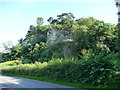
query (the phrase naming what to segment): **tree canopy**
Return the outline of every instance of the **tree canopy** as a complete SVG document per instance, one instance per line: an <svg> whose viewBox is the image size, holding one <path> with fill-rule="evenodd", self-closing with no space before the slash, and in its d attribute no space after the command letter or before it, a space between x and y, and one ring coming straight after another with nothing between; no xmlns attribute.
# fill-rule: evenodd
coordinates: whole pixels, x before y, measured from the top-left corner
<svg viewBox="0 0 120 90"><path fill-rule="evenodd" d="M55 19L52 17L48 18L48 20L46 20L50 23L47 25L43 25L43 19L42 17L38 17L36 21L37 23L37 25L36 26L32 25L30 25L29 29L26 35L25 39L21 39L19 40L19 44L10 48L10 52L9 52L6 54L5 54L3 59L5 59L9 58L9 60L17 59L18 58L22 58L23 62L26 60L29 62L36 62L34 61L44 62L48 61L53 58L64 58L63 48L65 44L64 42L57 42L52 46L48 46L47 43L47 33L51 30L56 30L61 31L64 36L70 34L72 35L73 41L71 44L71 47L70 47L73 53L72 53L73 55L72 56L76 58L81 58L78 56L82 55L82 51L87 50L89 50L88 51L92 49L95 53L103 52L107 54L111 53L112 52L117 52L116 45L115 47L116 42L118 29L117 29L115 25L110 24L103 21L98 20L92 17L84 18L80 18L76 20L75 19L74 15L71 13L62 13L61 15L57 15L57 19Z"/></svg>

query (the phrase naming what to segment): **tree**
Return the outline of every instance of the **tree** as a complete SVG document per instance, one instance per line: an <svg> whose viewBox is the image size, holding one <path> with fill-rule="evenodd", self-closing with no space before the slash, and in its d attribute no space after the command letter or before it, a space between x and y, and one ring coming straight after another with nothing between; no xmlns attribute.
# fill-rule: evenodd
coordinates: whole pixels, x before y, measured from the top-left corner
<svg viewBox="0 0 120 90"><path fill-rule="evenodd" d="M33 31L35 30L35 26L34 25L30 25L30 29L28 30Z"/></svg>
<svg viewBox="0 0 120 90"><path fill-rule="evenodd" d="M23 38L22 38L17 41L21 44L22 44L23 40Z"/></svg>
<svg viewBox="0 0 120 90"><path fill-rule="evenodd" d="M36 21L38 25L42 25L43 23L43 18L42 17L38 17Z"/></svg>
<svg viewBox="0 0 120 90"><path fill-rule="evenodd" d="M5 52L8 53L10 53L11 50L10 50L13 46L12 41L8 41L5 43L3 43L4 49L5 47Z"/></svg>
<svg viewBox="0 0 120 90"><path fill-rule="evenodd" d="M73 19L75 18L72 13L62 13L61 15L57 15L57 16L60 21L65 19L68 18L71 20L75 20Z"/></svg>
<svg viewBox="0 0 120 90"><path fill-rule="evenodd" d="M57 19L53 19L51 16L48 20L50 24L48 25L42 25L43 21L43 19L42 17L38 17L36 21L37 21L37 25L36 26L30 25L29 29L24 40L22 39L19 40L19 44L9 49L10 50L9 53L5 54L5 58L7 58L11 60L19 58L24 62L32 62L39 61L41 62L48 61L53 58L63 58L65 55L64 51L65 52L67 52L72 51L73 53L70 52L70 55L68 56L73 56L74 53L75 58L80 56L78 55L82 55L82 51L91 49L95 52L99 53L100 52L104 52L107 54L112 52L116 52L115 46L115 42L117 37L117 31L118 31L115 26L115 25L108 24L96 19L92 17L85 18L81 18L76 20L73 19L75 18L72 13L62 13L61 15L57 15ZM53 33L54 32L50 32L50 30L59 30L55 32L60 32L55 34L55 40L51 43L53 43L52 46L48 46L47 43L47 34ZM21 45L21 43L25 43L27 45ZM58 39L59 37L59 41Z"/></svg>
<svg viewBox="0 0 120 90"><path fill-rule="evenodd" d="M53 17L49 17L49 19L47 20L50 24L53 20Z"/></svg>
<svg viewBox="0 0 120 90"><path fill-rule="evenodd" d="M2 56L3 54L3 52L0 52L0 63L3 62Z"/></svg>
<svg viewBox="0 0 120 90"><path fill-rule="evenodd" d="M89 49L94 49L92 50L99 52L97 53L101 52L105 52L106 54L111 52L114 51L115 51L115 41L117 37L116 36L116 32L115 25L111 25L103 22L104 21L97 20L91 17L87 18L82 18L78 20L77 19L72 28L72 29L74 41L74 49L75 53L78 53L75 55L80 54L81 54L81 50L84 49L88 50Z"/></svg>

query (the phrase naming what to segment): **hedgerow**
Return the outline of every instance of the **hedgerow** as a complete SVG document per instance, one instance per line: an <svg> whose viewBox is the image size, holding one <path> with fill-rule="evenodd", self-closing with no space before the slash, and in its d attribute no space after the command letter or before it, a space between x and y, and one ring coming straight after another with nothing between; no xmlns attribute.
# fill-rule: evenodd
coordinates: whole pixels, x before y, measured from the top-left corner
<svg viewBox="0 0 120 90"><path fill-rule="evenodd" d="M100 58L100 55L99 55L94 58L88 58L87 60L83 59L79 60L75 59L53 59L48 62L44 62L44 63L37 62L33 64L21 64L17 66L13 66L5 67L2 68L2 73L8 73L22 75L35 76L40 77L44 76L53 78L57 80L59 80L71 82L87 83L91 83L92 85L99 86L110 86L112 84L113 87L119 87L119 81L118 81L120 78L119 76L120 74L114 74L118 71L118 67L113 63L112 64L112 60L108 60L109 57L103 55L100 60L99 56ZM112 79L112 82L111 81Z"/></svg>

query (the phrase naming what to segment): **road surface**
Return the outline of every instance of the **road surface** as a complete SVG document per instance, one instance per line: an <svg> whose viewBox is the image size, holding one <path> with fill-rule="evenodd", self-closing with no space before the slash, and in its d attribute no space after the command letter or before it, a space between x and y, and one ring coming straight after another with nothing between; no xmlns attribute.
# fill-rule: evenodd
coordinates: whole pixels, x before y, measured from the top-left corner
<svg viewBox="0 0 120 90"><path fill-rule="evenodd" d="M40 81L29 79L17 77L7 76L1 76L0 74L0 84L2 88L72 88L74 87L70 87L56 84L46 82Z"/></svg>

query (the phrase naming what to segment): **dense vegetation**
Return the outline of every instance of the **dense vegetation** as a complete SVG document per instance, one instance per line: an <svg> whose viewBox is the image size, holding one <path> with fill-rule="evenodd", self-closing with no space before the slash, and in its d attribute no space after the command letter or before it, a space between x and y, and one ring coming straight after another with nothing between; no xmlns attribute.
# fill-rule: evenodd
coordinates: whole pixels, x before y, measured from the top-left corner
<svg viewBox="0 0 120 90"><path fill-rule="evenodd" d="M120 66L117 64L120 63L119 59L119 55L118 53L119 49L116 45L117 35L118 30L117 26L107 23L105 23L92 17L85 18L81 18L76 20L73 19L75 18L72 13L64 13L60 15L57 15L57 19L53 19L51 16L48 20L50 24L48 25L43 25L43 18L41 17L37 18L37 24L36 26L30 25L30 28L27 33L25 39L20 39L18 45L14 46L11 48L5 48L10 52L6 53L3 53L3 60L6 61L19 60L23 63L22 64L13 66L5 67L2 70L3 73L8 73L24 75L33 76L38 76L36 77L42 76L51 77L60 80L72 82L85 83L90 83L95 86L118 87L120 83L118 79L120 79L120 73L119 75ZM50 30L54 30L53 29L57 30L61 30L61 31L63 35L72 34L73 41L60 42L56 42L51 46L47 45L47 34ZM70 57L66 57L63 52L63 46L67 45L69 43L71 44L72 56Z"/></svg>

